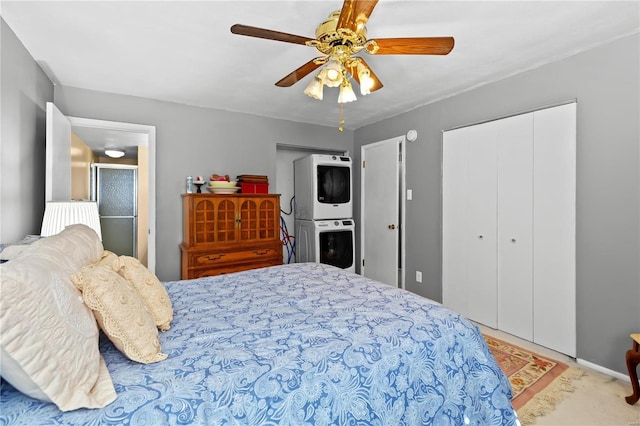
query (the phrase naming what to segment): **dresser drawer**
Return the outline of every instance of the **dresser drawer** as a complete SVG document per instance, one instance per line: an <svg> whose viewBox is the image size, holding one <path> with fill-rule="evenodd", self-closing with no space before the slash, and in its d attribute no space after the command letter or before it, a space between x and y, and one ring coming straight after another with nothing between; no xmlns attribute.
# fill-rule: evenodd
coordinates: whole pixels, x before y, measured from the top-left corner
<svg viewBox="0 0 640 426"><path fill-rule="evenodd" d="M192 279L220 275L237 272L259 268L279 265L283 264L279 259L275 259L265 260L252 263L230 264L223 264L218 267L206 268L190 269L187 274L183 279Z"/></svg>
<svg viewBox="0 0 640 426"><path fill-rule="evenodd" d="M193 268L191 267L213 266L221 264L240 262L258 262L269 259L278 258L281 253L281 248L276 249L272 247L270 248L259 248L239 251L219 252L192 252L188 254L188 267Z"/></svg>

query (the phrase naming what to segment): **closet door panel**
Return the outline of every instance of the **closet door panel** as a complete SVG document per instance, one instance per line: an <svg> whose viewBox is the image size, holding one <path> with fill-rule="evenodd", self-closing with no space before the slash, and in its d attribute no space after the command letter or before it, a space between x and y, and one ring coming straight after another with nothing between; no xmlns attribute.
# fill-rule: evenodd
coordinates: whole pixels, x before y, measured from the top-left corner
<svg viewBox="0 0 640 426"><path fill-rule="evenodd" d="M442 190L443 200L443 248L443 263L442 267L443 285L443 304L453 310L467 317L467 266L468 260L466 242L467 236L467 178L468 170L467 141L468 127L443 133L443 158L442 162L443 174L443 186Z"/></svg>
<svg viewBox="0 0 640 426"><path fill-rule="evenodd" d="M497 316L497 274L496 263L497 195L496 191L497 179L497 122L490 122L469 128L468 149L468 191L466 211L468 216L467 243L468 251L467 291L468 303L468 318L493 328L498 327Z"/></svg>
<svg viewBox="0 0 640 426"><path fill-rule="evenodd" d="M533 232L532 219L533 199L532 195L533 177L533 113L501 119L498 134L498 235L497 239L498 257L498 328L530 341L533 337Z"/></svg>
<svg viewBox="0 0 640 426"><path fill-rule="evenodd" d="M576 103L564 105L534 112L534 203L533 218L535 226L534 268L534 342L571 356L575 357L576 353L575 233L576 221L575 197L576 189Z"/></svg>

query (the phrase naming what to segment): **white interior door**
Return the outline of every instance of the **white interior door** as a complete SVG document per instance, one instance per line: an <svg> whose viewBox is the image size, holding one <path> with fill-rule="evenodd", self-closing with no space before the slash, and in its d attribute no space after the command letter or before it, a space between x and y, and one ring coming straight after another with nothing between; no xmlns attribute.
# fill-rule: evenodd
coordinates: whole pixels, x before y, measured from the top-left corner
<svg viewBox="0 0 640 426"><path fill-rule="evenodd" d="M47 102L46 107L46 156L45 201L71 201L71 124L65 115L51 102Z"/></svg>
<svg viewBox="0 0 640 426"><path fill-rule="evenodd" d="M534 342L574 357L576 353L576 279L575 264L576 194L576 102L534 112L534 205L533 214L535 226L534 265L534 291L533 295L534 315Z"/></svg>
<svg viewBox="0 0 640 426"><path fill-rule="evenodd" d="M502 330L530 341L533 339L533 222L532 214L533 158L533 112L500 120L498 130L498 182L497 186L498 202L498 228L497 239L498 257L497 261L498 267L498 328Z"/></svg>
<svg viewBox="0 0 640 426"><path fill-rule="evenodd" d="M404 137L399 137L363 146L361 150L362 166L361 180L362 192L361 209L362 275L382 282L397 287L400 262L399 237L400 233L400 181L401 147Z"/></svg>
<svg viewBox="0 0 640 426"><path fill-rule="evenodd" d="M497 221L497 137L496 122L490 122L469 128L467 144L468 166L468 183L467 204L464 209L468 221L467 238L468 255L467 262L467 275L468 318L493 328L497 328L497 267L496 263L497 255L496 237Z"/></svg>

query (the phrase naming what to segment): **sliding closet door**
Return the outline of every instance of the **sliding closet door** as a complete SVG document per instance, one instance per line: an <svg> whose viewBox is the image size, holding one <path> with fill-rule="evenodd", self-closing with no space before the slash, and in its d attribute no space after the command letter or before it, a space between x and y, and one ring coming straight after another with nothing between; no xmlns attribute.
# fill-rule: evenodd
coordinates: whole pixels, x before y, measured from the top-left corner
<svg viewBox="0 0 640 426"><path fill-rule="evenodd" d="M531 341L533 337L533 195L533 114L529 113L504 119L498 122L498 235L497 239L498 257L498 328L509 333Z"/></svg>
<svg viewBox="0 0 640 426"><path fill-rule="evenodd" d="M497 304L497 243L496 239L497 223L497 194L496 189L498 176L497 129L497 122L490 122L469 128L468 141L468 184L467 205L465 211L468 219L467 239L466 243L468 248L467 276L468 318L493 328L498 327Z"/></svg>
<svg viewBox="0 0 640 426"><path fill-rule="evenodd" d="M443 133L443 158L442 162L443 174L443 239L442 243L443 257L442 275L443 279L443 304L461 315L467 316L467 268L468 258L466 240L467 242L467 200L468 156L466 139L469 132L468 127Z"/></svg>
<svg viewBox="0 0 640 426"><path fill-rule="evenodd" d="M533 341L539 344L574 357L576 353L576 294L575 281L576 175L576 103L564 105L534 112L534 197L533 220L535 225L534 264L534 336Z"/></svg>

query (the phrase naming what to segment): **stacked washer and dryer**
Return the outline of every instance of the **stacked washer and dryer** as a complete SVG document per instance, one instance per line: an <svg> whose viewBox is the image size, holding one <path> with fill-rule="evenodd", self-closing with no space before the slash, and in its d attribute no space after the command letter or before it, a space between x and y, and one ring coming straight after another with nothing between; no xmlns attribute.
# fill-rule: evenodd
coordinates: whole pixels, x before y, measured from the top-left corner
<svg viewBox="0 0 640 426"><path fill-rule="evenodd" d="M294 161L295 230L296 242L296 262L312 262L329 264L355 273L355 227L353 218L352 195L352 161L350 157L324 154L313 154Z"/></svg>

